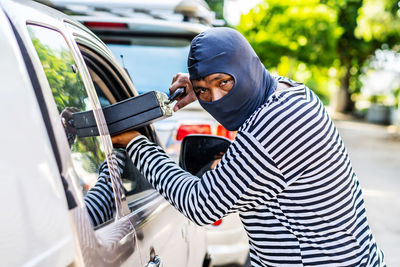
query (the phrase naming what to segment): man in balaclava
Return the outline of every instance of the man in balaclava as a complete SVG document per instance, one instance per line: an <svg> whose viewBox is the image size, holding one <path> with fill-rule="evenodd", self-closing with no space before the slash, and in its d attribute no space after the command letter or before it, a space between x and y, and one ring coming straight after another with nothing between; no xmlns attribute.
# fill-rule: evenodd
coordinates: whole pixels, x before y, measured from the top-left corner
<svg viewBox="0 0 400 267"><path fill-rule="evenodd" d="M336 129L317 96L306 86L282 77L271 77L245 38L235 30L227 28L214 28L201 33L192 40L188 61L189 76L185 74L176 75L169 90L174 91L179 87L186 87L186 94L180 98L175 107L175 111L197 98L203 108L228 130L237 130L237 136L214 170L205 172L200 179L184 171L170 159L159 147L137 132L131 132L113 137L113 143L127 145L127 150L134 163L150 182L167 200L192 221L200 225L211 224L229 213L238 212L249 238L251 266L384 266L382 251L378 248L367 221L363 198L357 177L352 168L344 145Z"/></svg>

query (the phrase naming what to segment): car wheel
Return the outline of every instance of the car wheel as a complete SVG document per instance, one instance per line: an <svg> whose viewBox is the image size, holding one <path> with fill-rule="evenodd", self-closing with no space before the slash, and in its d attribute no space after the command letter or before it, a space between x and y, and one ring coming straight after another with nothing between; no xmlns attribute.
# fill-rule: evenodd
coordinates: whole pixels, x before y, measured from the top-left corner
<svg viewBox="0 0 400 267"><path fill-rule="evenodd" d="M212 259L208 253L207 253L204 258L203 262L202 267L212 267Z"/></svg>

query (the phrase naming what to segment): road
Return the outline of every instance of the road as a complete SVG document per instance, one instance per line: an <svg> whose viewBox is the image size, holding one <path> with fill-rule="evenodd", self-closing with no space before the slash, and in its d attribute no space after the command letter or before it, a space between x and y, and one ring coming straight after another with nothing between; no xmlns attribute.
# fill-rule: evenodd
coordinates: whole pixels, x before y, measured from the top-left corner
<svg viewBox="0 0 400 267"><path fill-rule="evenodd" d="M400 266L400 140L399 135L390 134L386 127L349 120L336 120L335 123L347 148L354 169L359 179L364 196L368 220L374 236L377 241L378 245L385 253L385 261L388 266Z"/></svg>

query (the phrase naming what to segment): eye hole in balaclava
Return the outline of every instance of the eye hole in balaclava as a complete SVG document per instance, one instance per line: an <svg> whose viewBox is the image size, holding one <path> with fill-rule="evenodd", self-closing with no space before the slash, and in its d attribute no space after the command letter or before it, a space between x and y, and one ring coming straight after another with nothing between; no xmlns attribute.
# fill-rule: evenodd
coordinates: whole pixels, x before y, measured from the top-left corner
<svg viewBox="0 0 400 267"><path fill-rule="evenodd" d="M233 87L235 82L234 77L228 74L224 73L213 73L204 78L192 80L193 89L198 99L209 102L217 100L223 97L230 92Z"/></svg>

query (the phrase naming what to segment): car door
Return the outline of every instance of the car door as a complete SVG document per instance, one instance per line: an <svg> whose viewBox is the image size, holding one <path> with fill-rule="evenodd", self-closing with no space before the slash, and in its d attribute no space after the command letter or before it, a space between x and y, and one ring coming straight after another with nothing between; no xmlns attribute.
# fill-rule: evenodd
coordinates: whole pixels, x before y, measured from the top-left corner
<svg viewBox="0 0 400 267"><path fill-rule="evenodd" d="M42 111L48 118L46 122L50 139L54 139L53 151L60 167L60 179L64 176L66 185L76 205L71 206L70 215L74 236L76 263L82 262L87 266L112 266L119 265L124 262L132 266L142 266L137 241L137 236L131 220L123 216L124 212L118 183L120 176L112 159L113 155L112 147L99 102L87 69L76 44L64 24L65 16L59 13L31 1L2 1L2 5L12 24L32 80L35 80L35 89L40 92L41 97L39 101ZM69 138L68 133L62 123L62 112L69 107L73 107L81 111L86 110L92 110L97 121L100 136L85 138L76 137ZM108 171L105 184L115 197L109 199L94 190L103 174L103 164L107 165ZM43 234L51 233L53 228L43 229ZM88 196L96 196L92 201L88 201Z"/></svg>
<svg viewBox="0 0 400 267"><path fill-rule="evenodd" d="M149 263L157 256L164 266L200 266L206 253L205 242L205 235L202 229L196 226L176 210L157 193L129 160L123 175L123 184L126 196L122 200L122 206L127 208L129 212L123 214L133 222L136 231L142 259L145 263ZM132 96L138 95L126 71L120 67L113 55L103 43L93 38L91 33L72 21L67 21L68 27L72 32L87 65L102 106L104 107ZM153 127L149 125L138 130L152 141L159 143ZM196 239L195 245L189 246Z"/></svg>
<svg viewBox="0 0 400 267"><path fill-rule="evenodd" d="M1 85L0 96L2 100L0 118L0 124L2 125L1 140L2 157L0 163L0 209L3 215L1 220L0 237L0 256L2 266L68 266L72 263L80 264L75 258L73 234L64 192L59 173L58 165L53 153L52 141L48 139L46 126L37 99L36 91L24 61L11 25L3 10L2 1L0 0L0 49L1 53L0 68L0 75ZM57 212L57 216L53 215Z"/></svg>

